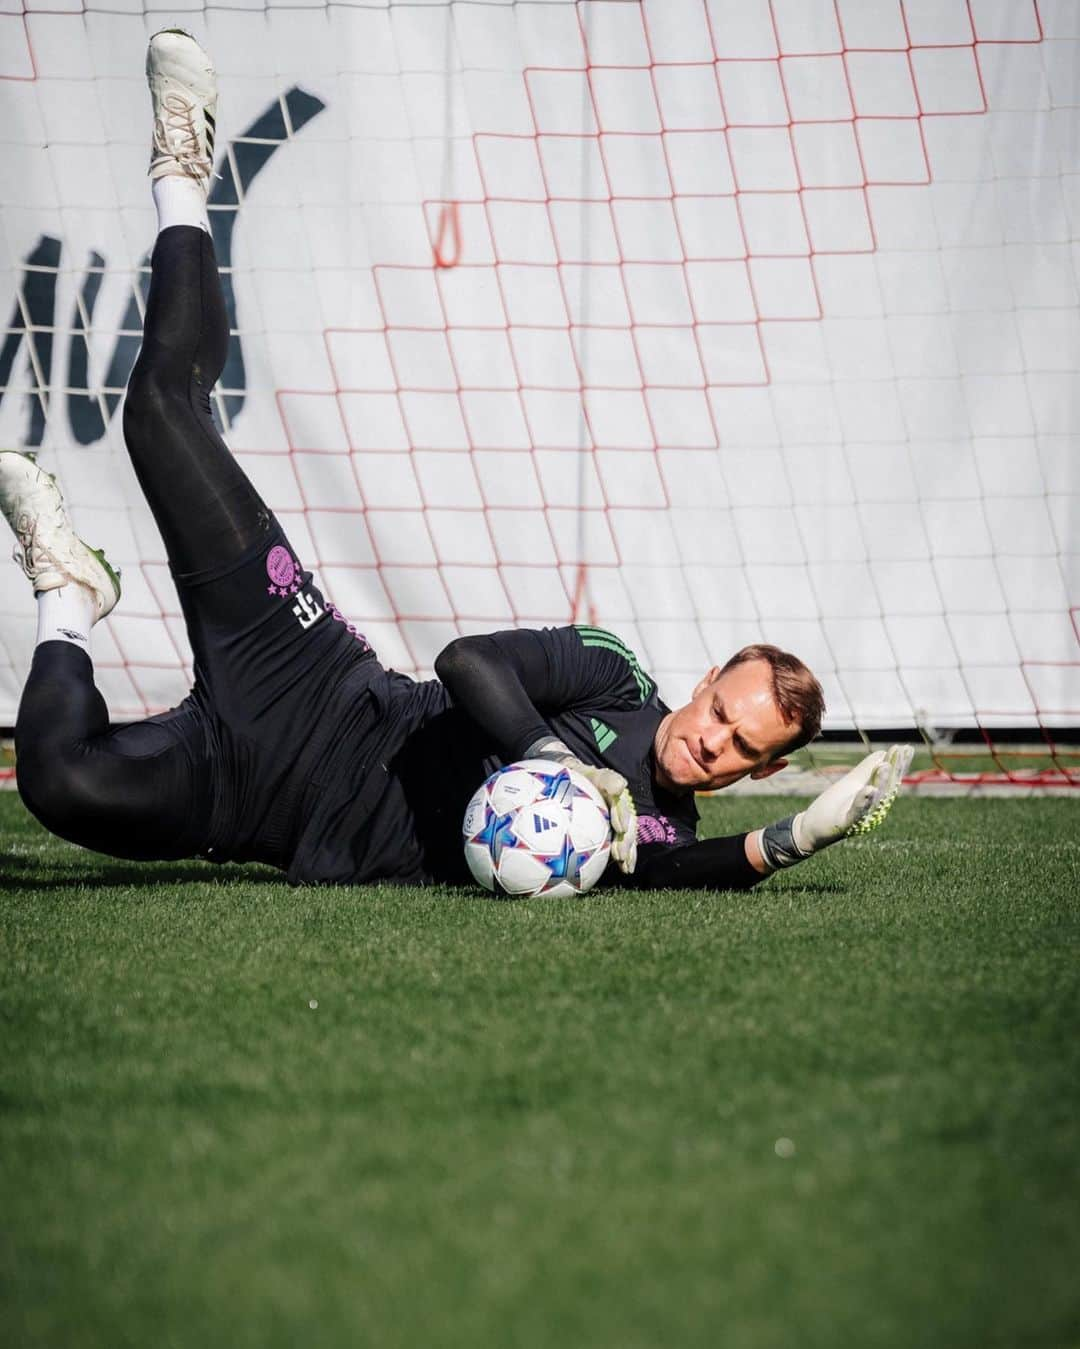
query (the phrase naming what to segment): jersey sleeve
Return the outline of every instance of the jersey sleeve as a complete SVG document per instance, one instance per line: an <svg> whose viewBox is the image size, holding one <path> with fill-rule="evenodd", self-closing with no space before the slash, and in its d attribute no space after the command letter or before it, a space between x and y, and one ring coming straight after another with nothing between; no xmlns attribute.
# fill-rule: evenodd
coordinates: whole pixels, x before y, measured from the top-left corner
<svg viewBox="0 0 1080 1349"><path fill-rule="evenodd" d="M659 845L639 846L638 863L631 881L636 889L743 890L750 888L765 877L752 867L745 854L745 834L707 839L673 847Z"/></svg>
<svg viewBox="0 0 1080 1349"><path fill-rule="evenodd" d="M655 689L654 683L641 667L634 652L616 635L606 630L582 625L495 634L497 641L507 637L516 647L521 637L532 650L538 677L535 693L539 705L559 711L579 706L634 708L642 706Z"/></svg>
<svg viewBox="0 0 1080 1349"><path fill-rule="evenodd" d="M641 669L633 653L618 638L602 629L572 627L512 630L454 640L439 656L434 669L456 704L487 729L509 758L521 758L535 741L551 734L545 715L581 706L640 707L655 689L652 681Z"/></svg>

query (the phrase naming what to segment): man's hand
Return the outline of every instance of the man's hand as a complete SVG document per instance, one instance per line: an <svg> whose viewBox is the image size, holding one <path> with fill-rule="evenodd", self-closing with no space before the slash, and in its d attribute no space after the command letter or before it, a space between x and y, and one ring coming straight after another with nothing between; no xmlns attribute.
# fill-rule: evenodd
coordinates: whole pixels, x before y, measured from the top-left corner
<svg viewBox="0 0 1080 1349"><path fill-rule="evenodd" d="M637 852L637 815L625 778L613 770L589 765L572 756L561 760L562 765L580 774L598 790L608 807L613 837L610 855L625 874L631 874L635 869Z"/></svg>
<svg viewBox="0 0 1080 1349"><path fill-rule="evenodd" d="M759 844L762 857L770 870L789 866L850 835L869 832L881 823L899 792L903 777L912 760L913 748L906 745L893 745L886 751L878 751L868 756L841 779L829 787L804 811L761 830Z"/></svg>
<svg viewBox="0 0 1080 1349"><path fill-rule="evenodd" d="M825 790L806 810L795 817L792 830L795 844L804 855L808 855L853 833L864 833L876 827L884 818L898 794L903 776L911 762L913 751L910 745L894 745L887 750L872 753L841 779Z"/></svg>
<svg viewBox="0 0 1080 1349"><path fill-rule="evenodd" d="M637 814L625 777L610 768L592 766L578 759L564 743L554 738L530 747L527 756L549 759L581 775L595 787L607 805L612 833L611 856L624 874L631 874L635 868L637 856Z"/></svg>

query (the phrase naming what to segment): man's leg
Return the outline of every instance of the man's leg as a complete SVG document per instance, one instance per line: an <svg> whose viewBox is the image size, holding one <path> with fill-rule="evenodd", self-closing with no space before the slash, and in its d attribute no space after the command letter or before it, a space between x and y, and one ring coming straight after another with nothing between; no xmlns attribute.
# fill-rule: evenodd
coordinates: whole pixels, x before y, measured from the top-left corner
<svg viewBox="0 0 1080 1349"><path fill-rule="evenodd" d="M178 591L194 656L196 683L228 726L271 744L276 737L257 721L273 705L285 720L291 713L282 695L326 667L327 648L337 644L327 635L326 607L277 522L218 433L210 413L210 393L223 368L229 335L227 314L206 217L217 85L209 58L190 36L173 29L152 37L146 62L154 107L153 193L159 221L141 351L128 384L124 413L124 438L141 486L159 528Z"/></svg>
<svg viewBox="0 0 1080 1349"><path fill-rule="evenodd" d="M90 627L114 608L120 592L118 579L103 557L77 538L55 480L26 456L7 450L0 453L0 506L16 536L15 555L32 583L38 601L38 640L30 673L20 704L15 734L17 782L27 807L53 832L82 845L121 856L169 858L192 855L206 845L210 797L205 725L197 709L189 706L144 723L110 731L104 703L94 684L89 648Z"/></svg>
<svg viewBox="0 0 1080 1349"><path fill-rule="evenodd" d="M129 381L124 410L125 441L142 488L160 529L172 569L179 579L187 575L218 572L251 551L271 530L271 516L216 430L210 412L210 393L224 366L229 338L228 320L206 214L206 202L212 168L217 108L216 77L209 58L188 34L167 29L150 39L146 66L153 107L153 142L150 173L159 231L152 257L152 273L141 351Z"/></svg>
<svg viewBox="0 0 1080 1349"><path fill-rule="evenodd" d="M90 626L111 611L119 596L119 581L103 558L78 540L55 481L25 456L5 452L0 455L0 503L17 537L16 556L33 585L39 608L38 644L19 710L16 733L17 779L26 805L56 834L99 850L130 857L179 857L199 851L207 841L212 800L210 755L205 713L193 702L160 718L111 732L104 702L95 687L89 652ZM212 427L208 393L223 366L228 330L204 212L212 155L214 74L196 44L176 33L153 38L147 64L155 111L151 173L162 232L156 249L144 344L125 411L125 428L137 472L159 522L174 569L220 566L250 547L269 527L269 516ZM182 82L189 73L194 92Z"/></svg>
<svg viewBox="0 0 1080 1349"><path fill-rule="evenodd" d="M24 694L17 736L19 786L32 810L55 832L94 847L133 856L178 856L203 851L212 832L216 854L280 860L288 855L291 778L308 745L317 742L319 707L344 668L371 652L329 616L329 609L275 521L219 436L210 417L210 391L222 368L229 332L205 211L216 91L208 59L189 36L169 31L152 38L147 62L155 113L151 174L161 227L155 251L143 346L129 385L123 421L128 450L163 537L185 616L195 660L196 693L180 710L134 728L110 733L85 650L61 653L40 647ZM87 563L87 577L61 567L56 584L72 595L102 577ZM94 556L77 540L60 504L62 552ZM115 603L115 592L107 606L92 603L86 629Z"/></svg>
<svg viewBox="0 0 1080 1349"><path fill-rule="evenodd" d="M152 273L142 348L129 382L124 410L124 436L141 488L155 516L176 579L195 574L218 572L249 552L271 531L271 515L214 427L210 411L210 393L224 365L228 336L228 323L210 235L195 226L167 226L158 236L152 259Z"/></svg>
<svg viewBox="0 0 1080 1349"><path fill-rule="evenodd" d="M49 830L70 841L115 856L142 859L169 859L193 856L206 848L210 829L211 788L209 754L202 717L190 704L162 716L111 731L105 703L95 686L89 653L73 642L51 641L37 646L19 710L15 736L17 781L24 803Z"/></svg>

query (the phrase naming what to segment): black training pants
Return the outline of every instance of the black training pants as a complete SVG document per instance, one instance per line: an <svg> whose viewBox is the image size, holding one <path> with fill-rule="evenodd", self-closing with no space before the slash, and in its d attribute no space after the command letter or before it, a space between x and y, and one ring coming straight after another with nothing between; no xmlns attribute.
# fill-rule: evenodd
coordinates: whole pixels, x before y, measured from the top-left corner
<svg viewBox="0 0 1080 1349"><path fill-rule="evenodd" d="M16 732L17 780L26 806L54 833L95 850L131 858L176 858L204 852L287 863L297 790L290 775L316 736L319 701L348 665L369 652L323 600L274 519L216 431L210 413L210 393L224 366L229 328L211 240L203 230L180 225L161 232L155 245L142 348L129 382L124 411L124 436L137 476L160 530L182 605L195 660L195 687L180 708L135 725L112 729L86 653L68 642L46 642L37 649L19 710Z"/></svg>

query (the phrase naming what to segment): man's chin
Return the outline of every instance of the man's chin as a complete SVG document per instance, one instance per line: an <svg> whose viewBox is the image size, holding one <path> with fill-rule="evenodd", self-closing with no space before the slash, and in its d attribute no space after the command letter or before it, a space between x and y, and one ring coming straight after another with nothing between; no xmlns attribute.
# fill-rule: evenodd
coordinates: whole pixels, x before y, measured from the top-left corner
<svg viewBox="0 0 1080 1349"><path fill-rule="evenodd" d="M679 756L674 765L658 764L660 785L674 793L683 793L702 789L704 777L702 770L692 760L688 762L689 757Z"/></svg>
<svg viewBox="0 0 1080 1349"><path fill-rule="evenodd" d="M725 774L713 779L700 765L692 769L687 765L681 765L683 776L677 778L669 774L670 790L676 793L701 792L709 792L722 790L741 780L749 775L749 771Z"/></svg>
<svg viewBox="0 0 1080 1349"><path fill-rule="evenodd" d="M685 759L683 763L683 775L682 786L687 790L701 790L708 787L710 781L708 772L704 767L695 757L688 748L685 753Z"/></svg>

